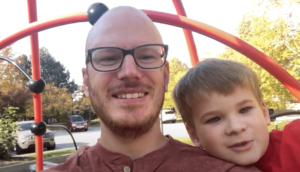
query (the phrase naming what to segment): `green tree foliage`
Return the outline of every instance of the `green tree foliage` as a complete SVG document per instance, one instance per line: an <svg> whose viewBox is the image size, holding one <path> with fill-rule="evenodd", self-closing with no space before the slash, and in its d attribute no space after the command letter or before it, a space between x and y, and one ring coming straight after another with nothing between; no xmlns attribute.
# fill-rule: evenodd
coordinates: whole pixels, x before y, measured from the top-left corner
<svg viewBox="0 0 300 172"><path fill-rule="evenodd" d="M19 114L23 114L25 113L25 109L24 107L27 100L31 98L31 94L29 90L25 86L28 80L21 72L20 70L13 65L3 60L3 62L1 59L0 64L0 113L3 113L3 107L7 107L10 106L19 107ZM25 69L25 70L30 68L29 67L26 62L28 62L27 57L21 56L14 59L13 60L18 64ZM8 47L0 51L0 55L10 58L13 56L11 47Z"/></svg>
<svg viewBox="0 0 300 172"><path fill-rule="evenodd" d="M47 83L54 83L56 87L60 87L60 88L64 87L69 89L67 90L71 93L77 90L78 86L75 82L74 80L70 81L70 72L66 69L64 65L63 65L53 57L47 49L43 47L39 51L40 58L41 72L41 76L46 82ZM27 73L31 75L32 74L31 67L31 60L27 57L24 54L16 59L20 66L25 69Z"/></svg>
<svg viewBox="0 0 300 172"><path fill-rule="evenodd" d="M13 56L12 50L11 46L7 46L7 47L0 50L0 56L11 57Z"/></svg>
<svg viewBox="0 0 300 172"><path fill-rule="evenodd" d="M23 88L23 86L19 85L15 85L6 91L0 91L0 113L3 113L3 107L13 106L16 107L20 107L18 112L19 112L20 115L25 116L26 109L25 106L27 101L32 98L32 94L27 88ZM2 88L0 85L0 89Z"/></svg>
<svg viewBox="0 0 300 172"><path fill-rule="evenodd" d="M188 66L175 57L169 61L169 67L170 71L169 78L168 92L165 93L165 98L163 106L163 108L168 108L175 107L175 104L172 98L172 91L175 86L175 85L184 75L188 70Z"/></svg>
<svg viewBox="0 0 300 172"><path fill-rule="evenodd" d="M240 38L264 53L270 57L280 65L299 81L300 79L300 38L300 33L299 29L300 19L294 13L295 6L300 7L297 3L288 3L287 1L279 0L266 0L264 1L259 1L253 11L247 14L245 14L240 22L238 29L238 33ZM262 92L267 106L277 109L284 109L286 103L296 101L292 94L276 79L266 71L246 57L232 49L227 48L227 50L224 54L220 54L219 58L227 59L242 62L254 70L257 74L260 80Z"/></svg>
<svg viewBox="0 0 300 172"><path fill-rule="evenodd" d="M18 88L21 84L24 88L28 80L24 74L16 67L10 63L3 60L3 62L1 59L0 64L0 79L1 89L0 91L4 91L5 92L14 89L15 86L18 86ZM30 68L27 63L28 63L27 57L25 56L21 56L14 59L13 60L26 71L29 71ZM6 53L3 55L6 57L11 58L11 54L7 54L8 52L7 50Z"/></svg>
<svg viewBox="0 0 300 172"><path fill-rule="evenodd" d="M46 86L45 90L42 95L42 109L43 119L46 120L53 117L57 118L60 122L65 120L67 115L71 115L72 113L72 97L71 93L69 93L67 88L61 87L63 88L57 87L56 87L54 83L48 83ZM26 112L27 117L32 117L33 107L33 101L30 99L27 103L26 110L27 108L27 114Z"/></svg>
<svg viewBox="0 0 300 172"><path fill-rule="evenodd" d="M83 115L86 113L95 113L93 108L92 107L90 100L90 99L85 97L83 92L80 90L78 90L82 93L83 97L78 100L74 100L74 104L73 108L74 114L78 114Z"/></svg>
<svg viewBox="0 0 300 172"><path fill-rule="evenodd" d="M60 62L55 60L55 59L49 52L46 48L41 48L40 51L40 55L41 71L42 77L48 84L48 82L54 83L56 87L67 87L69 91L69 92L73 92L78 89L76 88L79 87L75 84L74 80L70 81L70 73Z"/></svg>
<svg viewBox="0 0 300 172"><path fill-rule="evenodd" d="M89 121L87 122L91 122L90 119L93 119L91 118L96 117L96 115L93 108L92 107L90 100L90 99L85 97L83 91L81 90L77 91L82 93L78 95L82 95L82 96L79 100L75 100L74 103L74 108L73 112L75 112L72 114L78 114L83 116L84 118L85 119Z"/></svg>
<svg viewBox="0 0 300 172"><path fill-rule="evenodd" d="M0 158L9 159L10 157L9 151L10 153L12 146L13 145L16 143L16 134L17 126L15 122L15 118L17 118L16 109L15 111L16 108L9 106L11 107L5 108L5 109L4 113L0 113Z"/></svg>

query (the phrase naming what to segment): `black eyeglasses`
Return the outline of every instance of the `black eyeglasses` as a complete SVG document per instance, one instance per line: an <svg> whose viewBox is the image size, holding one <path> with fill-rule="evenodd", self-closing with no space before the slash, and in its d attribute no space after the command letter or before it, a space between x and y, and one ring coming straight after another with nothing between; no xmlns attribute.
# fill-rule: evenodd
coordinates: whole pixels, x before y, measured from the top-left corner
<svg viewBox="0 0 300 172"><path fill-rule="evenodd" d="M105 72L115 71L121 67L124 60L125 56L129 54L132 55L135 61L138 66L144 69L154 69L159 68L165 64L167 56L168 49L168 45L160 44L148 44L146 45L142 45L130 50L126 50L116 47L101 47L88 50L88 56L86 60L86 64L90 62L96 71Z"/></svg>

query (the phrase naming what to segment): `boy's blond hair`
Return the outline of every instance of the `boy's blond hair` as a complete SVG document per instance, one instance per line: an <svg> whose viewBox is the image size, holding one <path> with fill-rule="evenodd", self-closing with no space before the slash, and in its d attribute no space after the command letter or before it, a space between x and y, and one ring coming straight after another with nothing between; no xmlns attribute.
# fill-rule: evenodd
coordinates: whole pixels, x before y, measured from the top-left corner
<svg viewBox="0 0 300 172"><path fill-rule="evenodd" d="M227 95L231 94L237 86L244 88L249 88L252 92L257 100L261 104L263 101L263 97L261 91L259 87L259 82L255 72L253 70L241 63L232 61L212 58L204 60L198 63L196 67L189 70L186 75L181 78L176 85L173 91L172 95L178 110L182 116L183 121L190 127L195 130L195 126L193 120L193 109L200 103L206 100L209 96L213 92L228 96Z"/></svg>

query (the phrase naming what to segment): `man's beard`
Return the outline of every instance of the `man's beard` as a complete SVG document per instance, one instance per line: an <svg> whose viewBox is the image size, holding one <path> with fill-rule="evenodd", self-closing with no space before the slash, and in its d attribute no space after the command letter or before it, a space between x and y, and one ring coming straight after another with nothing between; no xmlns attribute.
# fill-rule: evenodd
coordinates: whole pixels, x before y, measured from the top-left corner
<svg viewBox="0 0 300 172"><path fill-rule="evenodd" d="M108 127L108 129L120 137L124 139L135 139L140 137L149 131L152 127L157 119L163 104L164 98L164 85L162 85L158 90L156 99L154 95L150 95L150 93L154 94L155 92L154 88L148 85L142 84L139 82L129 83L127 82L112 88L108 88L106 95L107 95L105 99L112 99L108 97L112 94L107 94L114 91L119 89L134 88L138 89L139 88L146 88L149 92L149 96L155 99L153 100L154 104L150 109L152 109L151 113L143 116L146 118L140 118L133 120L123 119L125 120L114 120L109 112L109 109L105 103L106 100L102 100L100 98L99 92L93 87L89 84L89 93L92 105L96 113L100 118L103 123ZM136 105L122 105L121 108L130 112L134 111L141 108ZM133 114L136 118L139 114ZM114 108L113 106L109 108Z"/></svg>

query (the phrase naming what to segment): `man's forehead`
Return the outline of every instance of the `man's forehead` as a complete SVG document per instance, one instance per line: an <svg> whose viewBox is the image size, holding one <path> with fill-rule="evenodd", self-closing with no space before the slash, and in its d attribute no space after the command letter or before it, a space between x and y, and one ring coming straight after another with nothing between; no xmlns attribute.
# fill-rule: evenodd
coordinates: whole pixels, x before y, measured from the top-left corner
<svg viewBox="0 0 300 172"><path fill-rule="evenodd" d="M122 48L134 48L130 46L132 46L150 43L162 43L160 35L157 29L149 17L140 10L130 7L117 7L106 12L95 24L91 30L88 36L87 41L87 49L94 48L98 46L122 46Z"/></svg>

